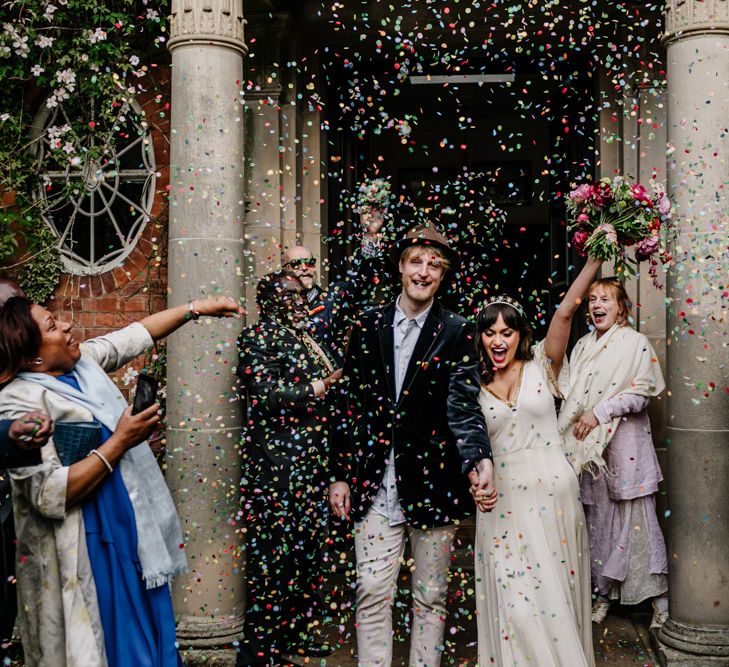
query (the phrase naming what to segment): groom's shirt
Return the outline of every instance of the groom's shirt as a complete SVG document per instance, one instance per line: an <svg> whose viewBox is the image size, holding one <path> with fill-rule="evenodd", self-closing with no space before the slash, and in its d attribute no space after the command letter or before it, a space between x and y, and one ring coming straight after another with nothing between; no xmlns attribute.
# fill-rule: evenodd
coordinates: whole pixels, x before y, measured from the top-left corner
<svg viewBox="0 0 729 667"><path fill-rule="evenodd" d="M432 307L434 301L421 313L415 318L409 319L399 306L400 296L396 302L393 323L396 402L399 399L409 363L421 332ZM399 502L395 466L394 448L391 446L382 483L374 500L373 509L386 518L390 526L402 524L406 520Z"/></svg>

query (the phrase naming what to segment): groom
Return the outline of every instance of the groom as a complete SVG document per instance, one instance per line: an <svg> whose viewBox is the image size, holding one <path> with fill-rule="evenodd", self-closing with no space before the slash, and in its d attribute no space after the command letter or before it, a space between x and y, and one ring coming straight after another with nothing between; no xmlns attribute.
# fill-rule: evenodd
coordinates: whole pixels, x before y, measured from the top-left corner
<svg viewBox="0 0 729 667"><path fill-rule="evenodd" d="M410 665L436 667L440 662L446 614L447 576L458 522L475 511L469 488L487 494L486 508L490 510L496 504L490 446L485 422L477 400L480 387L473 326L463 318L442 308L434 297L450 265L457 258L444 236L428 224L416 226L390 248L390 259L400 268L402 292L393 304L365 312L352 329L344 365L339 418L330 453L330 506L336 516L354 519L357 572L357 638L359 667L392 664L392 608L400 563L408 536L414 562L412 580L413 606Z"/></svg>

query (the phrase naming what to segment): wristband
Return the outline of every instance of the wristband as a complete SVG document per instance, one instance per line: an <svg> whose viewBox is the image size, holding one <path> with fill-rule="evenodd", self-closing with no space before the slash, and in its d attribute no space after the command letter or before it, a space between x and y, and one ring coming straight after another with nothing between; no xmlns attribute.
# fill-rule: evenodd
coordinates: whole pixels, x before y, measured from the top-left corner
<svg viewBox="0 0 729 667"><path fill-rule="evenodd" d="M191 299L188 303L188 310L187 319L198 320L200 315L194 308L194 300Z"/></svg>

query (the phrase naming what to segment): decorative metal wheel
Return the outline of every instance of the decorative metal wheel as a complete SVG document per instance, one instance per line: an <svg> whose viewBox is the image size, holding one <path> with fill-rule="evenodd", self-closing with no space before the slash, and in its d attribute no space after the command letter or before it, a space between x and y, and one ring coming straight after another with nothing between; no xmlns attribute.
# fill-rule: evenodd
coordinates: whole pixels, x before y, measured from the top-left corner
<svg viewBox="0 0 729 667"><path fill-rule="evenodd" d="M107 271L120 264L133 250L150 216L155 194L156 167L150 129L135 101L120 103L116 121L102 146L93 131L85 133L82 146L70 146L66 156L57 146L64 141L65 133L58 135L58 129L73 125L70 119L90 118L87 124L91 129L95 126L93 109L78 109L79 101L71 99L63 102L53 109L44 106L35 119L33 136L42 184L37 193L38 203L42 206L44 218L58 239L58 246L67 270L76 275L96 275ZM52 148L51 141L56 142L56 150Z"/></svg>

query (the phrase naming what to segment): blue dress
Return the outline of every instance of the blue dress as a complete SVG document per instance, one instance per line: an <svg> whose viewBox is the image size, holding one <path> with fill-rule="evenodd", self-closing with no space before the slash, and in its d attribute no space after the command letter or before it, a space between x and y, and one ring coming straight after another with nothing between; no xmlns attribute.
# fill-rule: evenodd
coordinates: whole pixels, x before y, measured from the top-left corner
<svg viewBox="0 0 729 667"><path fill-rule="evenodd" d="M142 569L137 553L137 533L133 508L118 465L111 475L102 482L82 507L89 558L96 587L108 663L109 667L183 667L177 650L173 609L168 584L148 590L142 576ZM63 382L80 391L80 387L72 372L58 377ZM102 444L112 435L108 428L102 425Z"/></svg>

